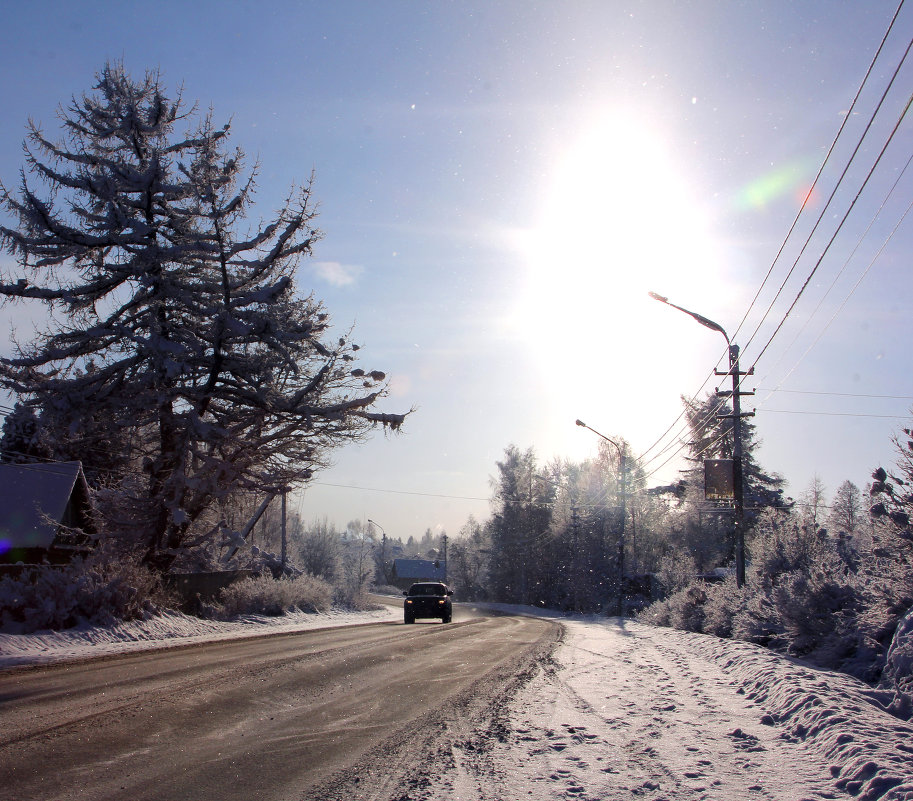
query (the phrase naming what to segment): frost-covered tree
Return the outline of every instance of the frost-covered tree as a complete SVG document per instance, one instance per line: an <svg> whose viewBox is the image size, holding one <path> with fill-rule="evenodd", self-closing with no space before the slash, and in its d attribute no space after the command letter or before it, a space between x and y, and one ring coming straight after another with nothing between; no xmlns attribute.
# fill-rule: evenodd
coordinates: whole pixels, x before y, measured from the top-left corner
<svg viewBox="0 0 913 801"><path fill-rule="evenodd" d="M732 459L734 449L732 410L727 403L714 395L709 395L703 400L683 398L690 434L687 459L693 466L684 471L685 486L682 491L686 499L685 510L687 517L685 528L693 530L696 522L699 531L694 543L693 555L703 567L706 561L698 555L698 549L710 554L721 542L724 531L732 529L732 517L729 508L720 510L704 502L704 478L703 461L709 459ZM746 418L741 425L744 503L746 524L750 527L764 507L785 507L782 488L783 479L762 469L754 456L758 443L755 425ZM729 541L726 551L734 552L734 543ZM698 544L701 539L711 547L703 547Z"/></svg>
<svg viewBox="0 0 913 801"><path fill-rule="evenodd" d="M344 601L351 605L360 605L363 599L363 595L371 581L375 571L375 561L374 554L377 544L365 521L353 520L347 524L346 530L340 541L341 567L343 585Z"/></svg>
<svg viewBox="0 0 913 801"><path fill-rule="evenodd" d="M306 572L332 582L337 580L340 570L340 559L341 539L333 524L324 517L313 522L302 532L298 546L298 564Z"/></svg>
<svg viewBox="0 0 913 801"><path fill-rule="evenodd" d="M63 137L55 142L36 123L28 123L25 169L17 192L0 185L0 202L16 223L0 226L0 241L17 260L16 272L2 277L0 296L6 301L37 301L46 305L50 321L31 343L17 343L13 355L0 361L0 382L75 435L103 419L114 440L128 445L130 458L117 478L123 506L108 527L131 530L144 541L147 561L163 570L195 546L212 548L222 532L218 503L235 491L273 492L302 482L324 465L332 448L363 437L375 424L399 428L404 416L371 411L385 391L385 374L354 367L356 346L348 335L331 338L328 315L319 300L298 294L294 280L297 265L318 239L310 182L291 191L285 203L267 223L250 223L255 172L245 171L242 151L228 147L229 129L185 109L182 98L169 99L156 72L134 81L119 63L103 68L93 91L60 109Z"/></svg>
<svg viewBox="0 0 913 801"><path fill-rule="evenodd" d="M464 600L484 600L486 596L486 586L488 559L491 548L490 532L471 515L450 545L447 564L449 581L460 598Z"/></svg>
<svg viewBox="0 0 913 801"><path fill-rule="evenodd" d="M871 509L872 515L877 518L885 518L907 537L913 539L913 477L913 428L903 428L900 435L893 436L893 442L897 456L896 468L890 473L881 466L872 473L873 480L870 490L871 497L875 502Z"/></svg>
<svg viewBox="0 0 913 801"><path fill-rule="evenodd" d="M537 465L534 450L521 451L514 444L506 447L503 461L497 462L498 475L490 481L493 491L492 504L496 511L491 522L492 550L490 571L491 591L495 600L522 603L528 603L541 600L548 578L548 559L544 557L548 546L550 517L549 504L553 496L553 485L537 476Z"/></svg>
<svg viewBox="0 0 913 801"><path fill-rule="evenodd" d="M858 487L852 481L846 480L839 485L835 493L828 521L835 533L842 532L852 536L863 524L867 514L864 509L862 495Z"/></svg>
<svg viewBox="0 0 913 801"><path fill-rule="evenodd" d="M32 407L17 403L4 420L0 440L0 458L3 462L26 463L49 458L50 452L41 437L39 420Z"/></svg>
<svg viewBox="0 0 913 801"><path fill-rule="evenodd" d="M827 503L826 488L819 476L815 474L807 487L800 496L797 504L801 524L807 527L813 532L818 531L825 522Z"/></svg>

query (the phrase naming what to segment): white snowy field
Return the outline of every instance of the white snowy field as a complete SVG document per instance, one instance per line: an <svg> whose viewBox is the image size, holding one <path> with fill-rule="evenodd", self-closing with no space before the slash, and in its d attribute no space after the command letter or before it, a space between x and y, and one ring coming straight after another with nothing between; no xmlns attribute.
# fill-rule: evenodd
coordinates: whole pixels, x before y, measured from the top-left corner
<svg viewBox="0 0 913 801"><path fill-rule="evenodd" d="M484 801L491 799L647 799L655 801L686 799L776 799L780 801L847 798L913 801L913 728L883 711L887 698L853 678L782 657L756 646L615 619L561 618L567 632L554 657L510 703L502 730L474 732L448 744L452 758L409 798ZM396 607L369 612L290 615L280 619L252 618L232 624L203 621L177 614L111 628L89 628L29 635L0 635L0 668L264 633L400 619Z"/></svg>

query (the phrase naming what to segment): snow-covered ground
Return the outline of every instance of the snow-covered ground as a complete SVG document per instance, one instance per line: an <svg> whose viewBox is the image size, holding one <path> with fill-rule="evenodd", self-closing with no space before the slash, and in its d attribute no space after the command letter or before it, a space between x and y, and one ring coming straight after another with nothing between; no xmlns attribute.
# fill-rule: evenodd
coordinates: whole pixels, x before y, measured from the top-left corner
<svg viewBox="0 0 913 801"><path fill-rule="evenodd" d="M446 798L479 801L507 798L550 799L646 799L664 801L679 799L777 799L781 801L843 798L913 800L913 728L883 711L882 704L891 700L853 678L778 656L758 646L614 619L564 620L567 633L553 666L540 673L513 701L510 722L488 748L474 737L452 746L455 768L443 774L412 801Z"/></svg>
<svg viewBox="0 0 913 801"><path fill-rule="evenodd" d="M478 801L512 798L549 799L777 799L782 800L850 798L913 801L913 728L882 711L888 698L852 678L784 658L754 645L612 619L562 618L567 634L554 657L509 705L509 718L495 736L489 729L451 743L449 758L409 798ZM22 636L0 634L0 668L146 648L264 634L273 631L326 627L400 618L398 608L387 607L373 612L312 614L219 623L172 615L109 629L90 628Z"/></svg>
<svg viewBox="0 0 913 801"><path fill-rule="evenodd" d="M23 665L43 664L155 648L180 646L212 641L258 636L268 634L402 619L401 611L393 607L385 606L379 609L363 612L332 611L321 613L290 613L281 617L252 616L229 622L204 620L179 613L168 612L145 621L133 621L108 627L84 626L62 631L47 631L26 635L0 634L0 669Z"/></svg>

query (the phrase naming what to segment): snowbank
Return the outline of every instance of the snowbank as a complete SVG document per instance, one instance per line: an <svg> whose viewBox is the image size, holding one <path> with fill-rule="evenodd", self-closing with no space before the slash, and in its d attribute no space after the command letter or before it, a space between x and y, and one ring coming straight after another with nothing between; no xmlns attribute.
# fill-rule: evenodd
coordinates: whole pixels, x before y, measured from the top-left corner
<svg viewBox="0 0 913 801"><path fill-rule="evenodd" d="M20 665L41 664L156 648L180 646L210 641L259 636L274 633L397 620L401 618L400 609L384 606L378 610L359 612L336 610L320 613L294 612L280 617L250 616L229 622L203 620L176 612L166 612L146 620L121 623L106 627L86 625L62 631L42 631L26 635L0 634L0 669Z"/></svg>
<svg viewBox="0 0 913 801"><path fill-rule="evenodd" d="M913 799L913 728L888 713L894 698L893 693L874 689L850 676L786 658L751 644L717 639L708 635L694 635L702 638L702 648L729 674L741 693L767 712L760 718L763 725L779 727L789 737L818 753L830 763L830 770L838 788L864 799Z"/></svg>

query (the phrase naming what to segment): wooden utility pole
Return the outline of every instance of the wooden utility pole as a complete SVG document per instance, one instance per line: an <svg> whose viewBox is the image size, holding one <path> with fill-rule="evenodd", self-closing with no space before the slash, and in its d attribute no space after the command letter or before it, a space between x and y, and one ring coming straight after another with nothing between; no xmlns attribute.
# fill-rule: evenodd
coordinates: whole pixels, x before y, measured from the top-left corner
<svg viewBox="0 0 913 801"><path fill-rule="evenodd" d="M625 565L625 533L626 511L626 456L624 443L618 448L620 460L620 494L621 516L621 527L618 542L618 574L619 588L617 606L617 615L622 617L624 613Z"/></svg>
<svg viewBox="0 0 913 801"><path fill-rule="evenodd" d="M726 372L715 370L717 376L732 375L732 390L717 390L717 396L732 397L732 415L717 414L719 419L732 418L733 424L733 490L735 510L734 531L737 587L743 587L745 582L745 561L744 538L745 529L744 514L744 481L741 424L742 417L754 416L754 412L741 413L740 397L744 395L753 395L754 392L740 390L741 376L754 374L753 367L743 374L739 369L739 346L732 343L729 347L730 370Z"/></svg>
<svg viewBox="0 0 913 801"><path fill-rule="evenodd" d="M731 342L724 328L719 324L697 313L672 303L666 297L650 291L649 296L690 316L702 325L723 335L727 343L729 363L729 372L714 371L716 375L732 375L732 391L717 391L717 396L728 396L732 397L733 415L717 415L718 419L732 417L733 421L733 489L735 508L735 552L737 585L743 587L745 580L744 529L744 483L742 459L741 417L754 416L754 412L740 413L740 395L753 395L753 392L742 392L739 388L742 376L753 374L753 367L746 374L739 371L739 346Z"/></svg>

